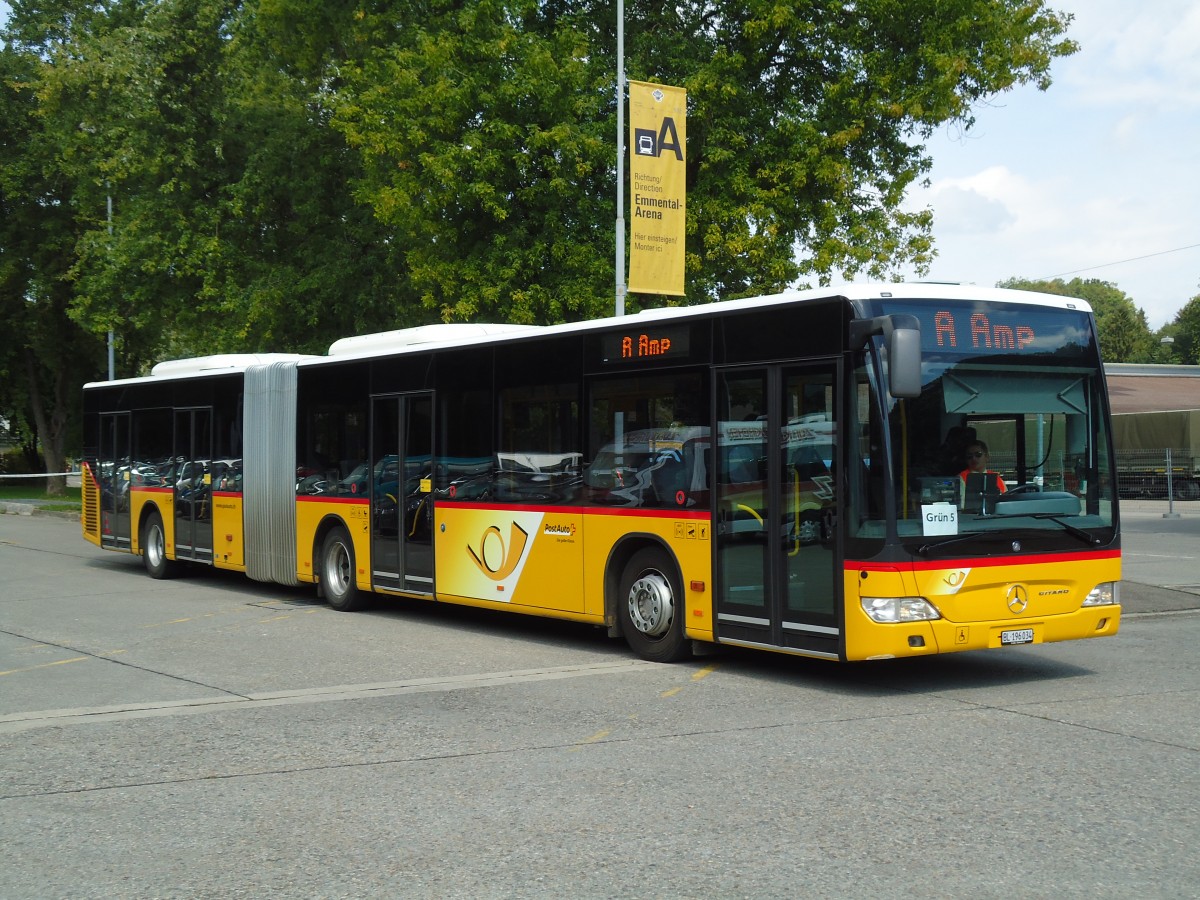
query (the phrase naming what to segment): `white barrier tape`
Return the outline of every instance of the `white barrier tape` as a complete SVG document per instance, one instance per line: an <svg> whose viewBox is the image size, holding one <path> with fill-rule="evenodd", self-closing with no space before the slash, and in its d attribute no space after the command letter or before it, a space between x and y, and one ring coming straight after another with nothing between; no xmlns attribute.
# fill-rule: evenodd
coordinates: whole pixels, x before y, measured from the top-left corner
<svg viewBox="0 0 1200 900"><path fill-rule="evenodd" d="M0 473L0 479L20 479L58 477L81 477L82 471L70 471L68 472L36 473L34 474L8 474Z"/></svg>

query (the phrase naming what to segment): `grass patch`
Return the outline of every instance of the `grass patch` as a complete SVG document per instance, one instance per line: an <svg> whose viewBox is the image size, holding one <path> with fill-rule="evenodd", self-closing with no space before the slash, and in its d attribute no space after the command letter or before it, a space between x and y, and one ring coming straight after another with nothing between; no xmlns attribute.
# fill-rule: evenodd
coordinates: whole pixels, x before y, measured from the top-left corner
<svg viewBox="0 0 1200 900"><path fill-rule="evenodd" d="M14 501L29 502L41 509L78 511L81 506L81 488L66 487L62 495L51 496L45 490L44 480L39 479L22 479L18 480L0 480L0 502L9 502Z"/></svg>

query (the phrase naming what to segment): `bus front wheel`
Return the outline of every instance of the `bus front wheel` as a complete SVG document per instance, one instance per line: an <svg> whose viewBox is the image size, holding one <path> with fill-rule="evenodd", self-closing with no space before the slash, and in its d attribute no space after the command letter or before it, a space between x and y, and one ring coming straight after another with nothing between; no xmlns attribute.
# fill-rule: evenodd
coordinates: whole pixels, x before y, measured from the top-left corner
<svg viewBox="0 0 1200 900"><path fill-rule="evenodd" d="M166 579L174 576L178 570L178 564L167 558L166 551L165 530L160 513L152 511L144 522L139 539L146 571L153 579Z"/></svg>
<svg viewBox="0 0 1200 900"><path fill-rule="evenodd" d="M339 611L356 611L366 606L366 596L356 587L354 549L350 538L345 529L339 527L334 529L326 536L321 553L321 575L323 592L327 601L332 608Z"/></svg>
<svg viewBox="0 0 1200 900"><path fill-rule="evenodd" d="M635 553L623 571L618 598L618 611L622 632L628 644L638 656L649 661L664 662L679 660L690 655L690 644L683 631L683 596L670 559L662 550L646 548Z"/></svg>

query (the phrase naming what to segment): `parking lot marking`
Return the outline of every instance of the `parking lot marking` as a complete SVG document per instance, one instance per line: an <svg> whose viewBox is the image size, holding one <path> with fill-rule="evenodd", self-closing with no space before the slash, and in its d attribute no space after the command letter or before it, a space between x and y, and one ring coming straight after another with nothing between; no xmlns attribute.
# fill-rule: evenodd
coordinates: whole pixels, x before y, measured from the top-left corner
<svg viewBox="0 0 1200 900"><path fill-rule="evenodd" d="M42 727L101 722L302 704L378 698L420 693L434 693L504 686L535 682L611 674L616 675L640 672L662 672L661 664L636 660L622 660L533 669L422 678L385 683L340 685L303 689L229 696L213 696L188 700L164 701L103 707L41 710L0 715L0 734L23 732Z"/></svg>
<svg viewBox="0 0 1200 900"><path fill-rule="evenodd" d="M8 670L4 671L0 671L0 676L3 676L25 672L82 661L89 659L91 657L84 656L68 659L38 664L32 666Z"/></svg>
<svg viewBox="0 0 1200 900"><path fill-rule="evenodd" d="M588 745L596 743L602 740L606 737L611 734L611 730L601 730L595 734L579 742L570 748L568 752L577 752Z"/></svg>

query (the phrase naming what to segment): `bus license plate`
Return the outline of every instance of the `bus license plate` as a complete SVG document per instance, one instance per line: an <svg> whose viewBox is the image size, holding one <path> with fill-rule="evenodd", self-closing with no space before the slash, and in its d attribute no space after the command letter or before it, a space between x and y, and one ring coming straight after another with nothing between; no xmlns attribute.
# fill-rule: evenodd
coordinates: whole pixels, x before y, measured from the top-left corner
<svg viewBox="0 0 1200 900"><path fill-rule="evenodd" d="M1017 630L1007 630L1001 631L1001 645L1023 644L1032 643L1034 640L1034 629L1019 629Z"/></svg>

